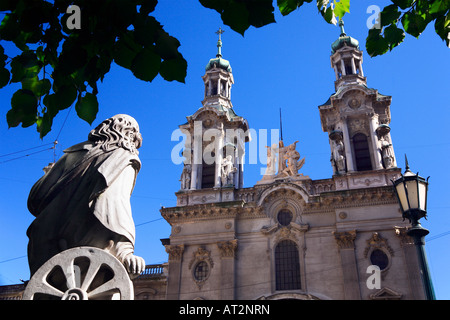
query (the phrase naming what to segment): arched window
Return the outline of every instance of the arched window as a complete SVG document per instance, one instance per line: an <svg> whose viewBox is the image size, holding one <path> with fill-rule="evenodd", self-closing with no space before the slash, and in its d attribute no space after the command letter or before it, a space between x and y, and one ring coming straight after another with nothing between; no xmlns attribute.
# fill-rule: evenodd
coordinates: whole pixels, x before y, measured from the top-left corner
<svg viewBox="0 0 450 320"><path fill-rule="evenodd" d="M372 170L371 158L370 153L368 141L366 134L358 133L353 136L353 144L355 157L356 167L357 171L361 171Z"/></svg>
<svg viewBox="0 0 450 320"><path fill-rule="evenodd" d="M207 188L213 188L215 184L215 164L207 164L203 159L202 170L202 176L201 187L202 189Z"/></svg>
<svg viewBox="0 0 450 320"><path fill-rule="evenodd" d="M293 241L289 240L283 240L275 247L275 270L276 286L276 290L293 290L300 289L301 285L300 276L300 267L299 254L297 246Z"/></svg>

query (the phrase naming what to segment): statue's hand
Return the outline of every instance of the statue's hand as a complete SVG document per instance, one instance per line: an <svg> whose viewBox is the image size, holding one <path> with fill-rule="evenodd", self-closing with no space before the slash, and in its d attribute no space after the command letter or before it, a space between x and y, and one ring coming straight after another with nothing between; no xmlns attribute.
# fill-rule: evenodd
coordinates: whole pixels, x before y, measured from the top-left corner
<svg viewBox="0 0 450 320"><path fill-rule="evenodd" d="M138 275L144 271L145 267L145 263L144 259L138 256L131 254L130 254L126 256L124 260L124 264L126 268L129 273L134 275Z"/></svg>

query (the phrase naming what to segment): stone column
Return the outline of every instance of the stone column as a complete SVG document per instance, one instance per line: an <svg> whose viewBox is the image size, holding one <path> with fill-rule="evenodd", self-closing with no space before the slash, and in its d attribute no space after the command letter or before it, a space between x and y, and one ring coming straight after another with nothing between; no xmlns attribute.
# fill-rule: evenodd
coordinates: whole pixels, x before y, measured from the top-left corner
<svg viewBox="0 0 450 320"><path fill-rule="evenodd" d="M165 245L166 251L169 255L168 272L167 286L166 293L166 300L179 300L180 296L181 272L182 260L184 249L184 245Z"/></svg>
<svg viewBox="0 0 450 320"><path fill-rule="evenodd" d="M194 190L201 188L201 184L200 187L198 181L199 175L199 170L201 174L201 170L202 162L202 146L203 148L202 136L203 130L202 121L195 121L194 123L193 142L192 146L193 150L193 162L192 166L191 185L191 189Z"/></svg>
<svg viewBox="0 0 450 320"><path fill-rule="evenodd" d="M341 56L341 73L344 77L346 74L344 60Z"/></svg>
<svg viewBox="0 0 450 320"><path fill-rule="evenodd" d="M354 57L351 57L351 61L352 71L353 74L356 74L356 67Z"/></svg>
<svg viewBox="0 0 450 320"><path fill-rule="evenodd" d="M334 64L334 68L336 79L337 81L339 78L339 74L337 66Z"/></svg>
<svg viewBox="0 0 450 320"><path fill-rule="evenodd" d="M373 157L374 166L374 170L384 169L383 168L383 162L381 152L379 152L378 141L377 135L376 132L378 117L377 115L373 115L369 120L370 136L372 147L372 149L371 153Z"/></svg>
<svg viewBox="0 0 450 320"><path fill-rule="evenodd" d="M359 67L360 73L361 76L364 77L363 68L362 69L362 64L361 60L358 60Z"/></svg>
<svg viewBox="0 0 450 320"><path fill-rule="evenodd" d="M359 278L358 274L357 261L355 256L355 252L354 241L356 237L356 230L351 231L343 232L333 232L336 241L339 248L343 273L344 295L345 300L361 300L361 291L359 285Z"/></svg>
<svg viewBox="0 0 450 320"><path fill-rule="evenodd" d="M221 296L220 299L227 300L235 300L235 258L238 244L237 239L233 239L235 240L218 242L217 245L219 249L221 257L221 283L220 281L221 288L220 292Z"/></svg>
<svg viewBox="0 0 450 320"><path fill-rule="evenodd" d="M221 186L221 171L223 158L224 136L223 132L223 128L220 128L218 133L215 137L215 183L214 187L216 188L220 188Z"/></svg>
<svg viewBox="0 0 450 320"><path fill-rule="evenodd" d="M344 122L342 126L343 136L343 141L344 145L345 153L347 168L347 172L351 172L355 171L353 160L352 150L352 146L350 140L347 123L345 118L343 121Z"/></svg>

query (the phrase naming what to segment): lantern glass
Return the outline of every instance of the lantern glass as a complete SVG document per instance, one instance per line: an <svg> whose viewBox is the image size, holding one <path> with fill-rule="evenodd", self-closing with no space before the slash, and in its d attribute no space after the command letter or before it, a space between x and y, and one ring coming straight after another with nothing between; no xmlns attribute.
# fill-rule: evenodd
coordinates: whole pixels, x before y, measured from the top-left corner
<svg viewBox="0 0 450 320"><path fill-rule="evenodd" d="M405 190L405 185L402 181L395 186L397 193L398 197L400 201L401 208L403 212L407 211L409 209L408 202Z"/></svg>
<svg viewBox="0 0 450 320"><path fill-rule="evenodd" d="M409 201L409 208L406 209L418 209L419 207L418 188L418 182L415 178L414 180L410 180L405 182L407 192L407 196Z"/></svg>
<svg viewBox="0 0 450 320"><path fill-rule="evenodd" d="M426 211L427 197L427 182L423 181L419 181L419 201L419 205L421 210Z"/></svg>

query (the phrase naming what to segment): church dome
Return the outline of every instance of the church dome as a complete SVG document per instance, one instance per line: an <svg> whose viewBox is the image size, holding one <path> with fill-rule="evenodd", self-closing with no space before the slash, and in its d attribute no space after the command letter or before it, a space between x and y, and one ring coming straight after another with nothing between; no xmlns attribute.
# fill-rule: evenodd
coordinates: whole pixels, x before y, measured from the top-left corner
<svg viewBox="0 0 450 320"><path fill-rule="evenodd" d="M214 68L220 68L228 72L231 72L232 70L229 61L220 57L216 57L216 58L210 60L206 66L206 71L207 71Z"/></svg>
<svg viewBox="0 0 450 320"><path fill-rule="evenodd" d="M341 28L341 34L339 38L331 44L333 54L338 50L345 46L355 47L353 48L359 49L359 41L349 36L347 36L344 30L344 24L343 20L339 20L339 25Z"/></svg>

